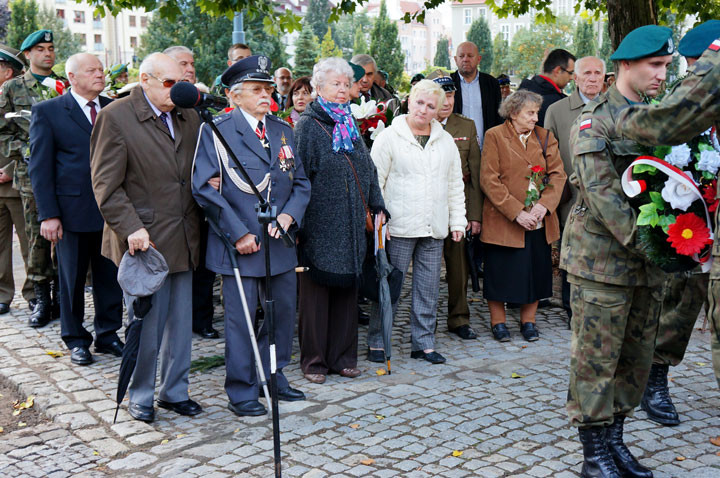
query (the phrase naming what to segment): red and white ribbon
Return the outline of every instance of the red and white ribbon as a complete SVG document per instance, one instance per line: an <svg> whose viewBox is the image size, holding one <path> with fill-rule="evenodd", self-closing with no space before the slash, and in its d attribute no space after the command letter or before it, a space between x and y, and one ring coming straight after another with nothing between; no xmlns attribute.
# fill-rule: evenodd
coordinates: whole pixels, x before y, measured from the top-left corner
<svg viewBox="0 0 720 478"><path fill-rule="evenodd" d="M40 83L44 86L50 89L56 91L60 95L64 94L65 89L65 85L62 81L49 77L47 77Z"/></svg>
<svg viewBox="0 0 720 478"><path fill-rule="evenodd" d="M684 185L692 192L696 199L701 201L706 218L706 225L710 232L710 239L714 241L714 235L712 231L712 222L704 199L702 193L693 179L678 168L658 158L650 156L640 156L634 160L626 170L622 174L621 181L623 190L627 196L632 198L645 191L648 188L644 180L634 180L632 175L634 166L639 165L649 165L659 170ZM703 255L694 254L693 259L701 265L703 272L709 272L712 260L709 247Z"/></svg>

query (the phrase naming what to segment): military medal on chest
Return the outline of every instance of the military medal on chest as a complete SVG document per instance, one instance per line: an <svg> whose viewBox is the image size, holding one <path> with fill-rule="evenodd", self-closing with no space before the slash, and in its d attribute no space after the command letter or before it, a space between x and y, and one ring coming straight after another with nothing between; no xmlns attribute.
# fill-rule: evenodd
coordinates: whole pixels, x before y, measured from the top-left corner
<svg viewBox="0 0 720 478"><path fill-rule="evenodd" d="M280 169L284 172L294 169L294 156L293 152L291 148L287 143L286 137L283 132L281 139L282 146L278 155Z"/></svg>

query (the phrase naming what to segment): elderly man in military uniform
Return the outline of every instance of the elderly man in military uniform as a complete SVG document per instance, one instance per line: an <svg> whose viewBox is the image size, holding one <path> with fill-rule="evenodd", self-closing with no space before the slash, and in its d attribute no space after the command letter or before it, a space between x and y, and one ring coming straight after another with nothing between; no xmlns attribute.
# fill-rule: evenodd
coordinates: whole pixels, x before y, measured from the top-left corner
<svg viewBox="0 0 720 478"><path fill-rule="evenodd" d="M270 60L264 56L251 56L237 62L222 74L222 83L230 86L230 95L237 108L230 113L217 117L215 123L259 190L278 211L277 222L286 231L301 222L310 197L310 183L306 176L300 159L295 154L293 130L287 123L268 113L274 88L270 72ZM196 153L193 180L193 195L206 212L219 209L219 227L235 246L242 283L253 323L259 294L261 302L265 295L265 260L260 239L264 235L255 210L257 199L210 128L203 125ZM206 265L209 269L223 275L223 294L225 303L226 361L227 374L225 388L229 398L228 408L239 416L258 416L268 412L258 400L259 386L251 344L239 293L228 256L221 240L212 231L208 238ZM275 302L275 332L277 356L278 399L286 401L305 400L302 391L291 388L282 370L290 361L296 313L296 254L293 248L285 247L279 237L278 228L269 223L271 268L271 285ZM264 370L269 370L268 325L263 321L258 340ZM219 191L207 182L218 175L221 179Z"/></svg>
<svg viewBox="0 0 720 478"><path fill-rule="evenodd" d="M12 185L15 162L0 147L0 315L8 313L15 291L12 260L13 240L13 224L17 232L22 256L27 268L27 252L28 244L21 200L18 192ZM15 77L20 75L25 66L25 59L19 51L6 45L0 44L0 86ZM22 292L31 309L34 307L35 297L32 281L26 277Z"/></svg>
<svg viewBox="0 0 720 478"><path fill-rule="evenodd" d="M51 283L54 279L53 292L57 290L57 274L51 258L51 243L41 236L35 201L28 172L29 152L29 115L23 112L29 112L33 104L60 94L64 85L52 71L55 59L52 31L48 30L39 30L29 35L22 43L21 50L31 65L25 74L9 81L4 85L0 94L0 141L6 154L15 161L13 185L19 192L22 202L29 248L27 270L28 278L32 281L37 301L29 321L30 327L43 327L55 316L59 315L59 305L55 296L51 301ZM9 112L18 112L22 117L11 119L4 117ZM55 81L49 86L43 83L48 77Z"/></svg>
<svg viewBox="0 0 720 478"><path fill-rule="evenodd" d="M571 286L572 328L571 363L567 409L572 426L578 426L584 454L582 477L652 477L652 472L638 463L623 442L623 423L639 403L649 375L662 298L662 271L650 263L636 244L636 213L622 190L620 175L642 151L636 143L625 139L616 131L615 120L621 110L630 104L642 101L642 95L655 96L665 78L674 50L671 29L652 25L638 28L628 34L611 57L615 63L618 80L606 93L584 107L571 132L574 171L573 182L578 189L578 199L565 227L561 251L561 267L567 271Z"/></svg>
<svg viewBox="0 0 720 478"><path fill-rule="evenodd" d="M483 196L479 183L481 153L477 139L477 133L474 120L453 112L456 87L451 76L441 76L433 79L445 92L446 98L442 108L437 112L437 118L443 125L446 131L451 134L460 153L463 178L465 185L466 212L468 228L472 235L479 235L481 227ZM474 266L468 263L465 247L471 247L464 242L454 242L448 236L444 245L444 257L446 265L446 275L448 286L448 330L465 340L477 339L477 333L470 327L469 318L470 313L467 298L467 290L469 267Z"/></svg>

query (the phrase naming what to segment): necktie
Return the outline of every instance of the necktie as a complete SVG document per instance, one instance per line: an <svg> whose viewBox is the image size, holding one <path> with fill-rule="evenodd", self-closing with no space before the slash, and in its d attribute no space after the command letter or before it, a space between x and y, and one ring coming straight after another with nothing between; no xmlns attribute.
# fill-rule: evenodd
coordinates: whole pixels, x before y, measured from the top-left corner
<svg viewBox="0 0 720 478"><path fill-rule="evenodd" d="M161 112L160 118L163 123L166 127L170 133L171 137L173 137L174 138L170 129L168 121L169 121L169 117L168 113L164 112L162 114Z"/></svg>
<svg viewBox="0 0 720 478"><path fill-rule="evenodd" d="M265 138L265 127L262 121L258 121L255 131L256 134L261 141Z"/></svg>
<svg viewBox="0 0 720 478"><path fill-rule="evenodd" d="M96 105L94 101L89 101L86 105L90 107L90 111L91 123L94 127L94 125L96 121L97 114Z"/></svg>

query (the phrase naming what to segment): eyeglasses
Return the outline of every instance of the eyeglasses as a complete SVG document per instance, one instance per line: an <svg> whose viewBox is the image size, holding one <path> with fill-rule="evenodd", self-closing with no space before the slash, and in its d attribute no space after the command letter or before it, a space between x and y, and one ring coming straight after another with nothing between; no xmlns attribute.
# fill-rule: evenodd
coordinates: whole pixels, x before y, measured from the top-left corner
<svg viewBox="0 0 720 478"><path fill-rule="evenodd" d="M178 82L176 80L166 79L161 79L153 75L148 73L149 76L161 82L164 88L170 88Z"/></svg>
<svg viewBox="0 0 720 478"><path fill-rule="evenodd" d="M571 75L574 74L574 70L568 70L564 68L561 67L562 70Z"/></svg>
<svg viewBox="0 0 720 478"><path fill-rule="evenodd" d="M275 90L274 85L264 85L266 86L254 85L256 86L248 87L246 86L242 88L253 94L257 95L262 94L260 93L264 91L268 94L272 94Z"/></svg>

